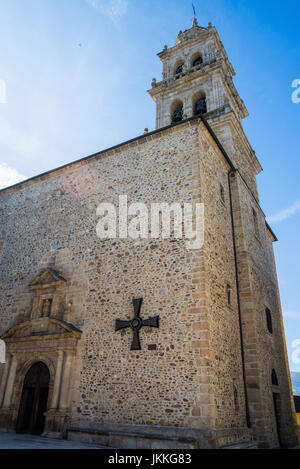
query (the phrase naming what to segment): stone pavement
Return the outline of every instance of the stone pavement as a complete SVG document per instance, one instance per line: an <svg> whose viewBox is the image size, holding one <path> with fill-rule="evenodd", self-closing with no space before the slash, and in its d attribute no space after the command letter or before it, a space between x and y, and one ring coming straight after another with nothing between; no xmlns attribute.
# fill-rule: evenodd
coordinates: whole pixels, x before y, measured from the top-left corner
<svg viewBox="0 0 300 469"><path fill-rule="evenodd" d="M60 440L45 438L39 436L24 434L4 433L0 433L0 450L5 449L72 449L108 449L102 446L98 446L74 441L64 440Z"/></svg>

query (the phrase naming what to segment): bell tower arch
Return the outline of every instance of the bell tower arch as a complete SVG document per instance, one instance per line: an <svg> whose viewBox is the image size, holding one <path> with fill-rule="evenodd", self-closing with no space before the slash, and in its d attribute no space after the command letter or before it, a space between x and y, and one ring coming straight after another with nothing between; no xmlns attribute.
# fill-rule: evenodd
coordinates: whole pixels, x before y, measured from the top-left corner
<svg viewBox="0 0 300 469"><path fill-rule="evenodd" d="M232 80L235 73L217 32L210 22L207 28L199 26L196 18L194 17L192 27L184 31L179 31L174 47L165 46L158 56L162 63L162 81L158 82L153 78L152 87L148 92L156 104L156 129L175 123L170 110L174 108L176 102L182 101L183 105L181 120L195 115L204 114L209 116L217 116L226 112L233 111L240 123L248 114L247 109L238 94ZM196 102L198 106L195 114L195 107Z"/></svg>

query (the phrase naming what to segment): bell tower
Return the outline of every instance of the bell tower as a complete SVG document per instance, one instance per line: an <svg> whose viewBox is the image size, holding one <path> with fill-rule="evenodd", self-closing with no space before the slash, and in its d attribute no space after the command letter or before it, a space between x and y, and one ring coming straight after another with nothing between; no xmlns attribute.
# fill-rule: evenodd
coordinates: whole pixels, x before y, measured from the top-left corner
<svg viewBox="0 0 300 469"><path fill-rule="evenodd" d="M192 27L184 32L180 31L173 47L164 46L163 51L157 54L163 65L162 81L158 82L153 78L152 87L148 92L156 104L156 129L161 128L199 114L203 114L207 117L214 117L232 111L240 123L248 114L246 107L237 92L232 79L235 74L216 29L209 22L208 27L199 27L196 17L194 17Z"/></svg>

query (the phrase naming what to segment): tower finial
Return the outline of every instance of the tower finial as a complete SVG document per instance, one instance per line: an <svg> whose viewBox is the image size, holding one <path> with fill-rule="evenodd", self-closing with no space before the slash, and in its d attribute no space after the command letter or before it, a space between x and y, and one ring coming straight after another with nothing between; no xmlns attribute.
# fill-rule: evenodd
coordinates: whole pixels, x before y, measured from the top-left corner
<svg viewBox="0 0 300 469"><path fill-rule="evenodd" d="M198 24L197 20L195 7L193 3L192 2L192 6L194 14L193 21L193 25L192 25L193 27L198 26Z"/></svg>
<svg viewBox="0 0 300 469"><path fill-rule="evenodd" d="M49 264L51 269L54 270L55 268L56 257L56 253L54 252L51 257L50 260Z"/></svg>

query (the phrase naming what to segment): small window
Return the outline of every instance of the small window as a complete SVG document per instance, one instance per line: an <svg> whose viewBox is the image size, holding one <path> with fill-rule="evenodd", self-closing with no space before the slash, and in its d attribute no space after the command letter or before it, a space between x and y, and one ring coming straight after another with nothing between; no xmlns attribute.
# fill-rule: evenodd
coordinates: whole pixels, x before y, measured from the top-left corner
<svg viewBox="0 0 300 469"><path fill-rule="evenodd" d="M232 299L231 296L232 296L231 287L229 284L227 284L226 289L226 293L228 306L231 306Z"/></svg>
<svg viewBox="0 0 300 469"><path fill-rule="evenodd" d="M225 203L225 195L224 186L223 188L222 184L220 184L220 197L222 202Z"/></svg>
<svg viewBox="0 0 300 469"><path fill-rule="evenodd" d="M183 117L183 106L178 106L173 113L172 118L172 123L176 123L182 121Z"/></svg>
<svg viewBox="0 0 300 469"><path fill-rule="evenodd" d="M253 221L255 234L258 238L259 234L258 220L256 211L253 209L252 208L253 217Z"/></svg>
<svg viewBox="0 0 300 469"><path fill-rule="evenodd" d="M272 334L273 332L272 317L271 312L269 308L266 308L266 318L268 331Z"/></svg>
<svg viewBox="0 0 300 469"><path fill-rule="evenodd" d="M195 67L202 64L203 62L203 60L201 56L198 56L193 62L193 67Z"/></svg>
<svg viewBox="0 0 300 469"><path fill-rule="evenodd" d="M204 114L207 112L206 98L204 97L200 99L195 103L194 110L194 114L195 116L199 115Z"/></svg>
<svg viewBox="0 0 300 469"><path fill-rule="evenodd" d="M179 65L176 69L175 74L177 75L182 73L183 71L183 64Z"/></svg>
<svg viewBox="0 0 300 469"><path fill-rule="evenodd" d="M278 384L278 380L277 375L275 370L273 368L272 373L272 385L277 386L278 386L279 382Z"/></svg>

